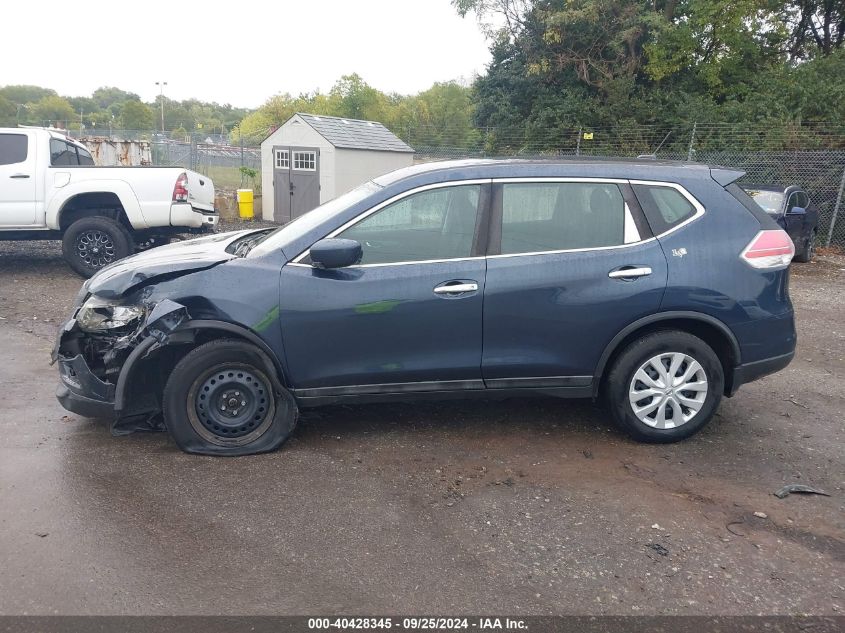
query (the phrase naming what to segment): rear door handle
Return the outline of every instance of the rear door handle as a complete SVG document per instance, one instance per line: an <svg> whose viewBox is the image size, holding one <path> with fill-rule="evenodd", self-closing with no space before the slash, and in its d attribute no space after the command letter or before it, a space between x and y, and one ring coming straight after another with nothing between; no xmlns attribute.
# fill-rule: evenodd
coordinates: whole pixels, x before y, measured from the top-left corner
<svg viewBox="0 0 845 633"><path fill-rule="evenodd" d="M639 267L631 266L610 271L607 276L613 279L625 279L641 277L650 275L652 271L651 267L641 266Z"/></svg>
<svg viewBox="0 0 845 633"><path fill-rule="evenodd" d="M19 179L26 179L31 178L29 174L18 173L10 176L10 178Z"/></svg>
<svg viewBox="0 0 845 633"><path fill-rule="evenodd" d="M474 292L478 290L478 284L474 282L459 283L451 282L447 282L434 288L434 294L457 294L470 292Z"/></svg>

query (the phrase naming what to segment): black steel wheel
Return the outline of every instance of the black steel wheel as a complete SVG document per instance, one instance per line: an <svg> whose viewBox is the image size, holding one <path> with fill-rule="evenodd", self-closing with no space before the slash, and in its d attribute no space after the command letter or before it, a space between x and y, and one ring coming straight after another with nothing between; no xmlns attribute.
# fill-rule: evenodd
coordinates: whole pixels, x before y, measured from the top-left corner
<svg viewBox="0 0 845 633"><path fill-rule="evenodd" d="M191 424L195 431L207 441L221 445L242 446L260 437L272 423L275 412L271 383L266 375L249 365L238 363L225 363L210 369L195 379L187 396L193 407L188 413Z"/></svg>
<svg viewBox="0 0 845 633"><path fill-rule="evenodd" d="M174 368L164 389L163 406L165 422L176 443L186 452L219 455L242 455L275 450L287 439L295 427L298 411L293 397L278 381L273 363L263 351L245 341L230 339L219 339L199 346L187 354Z"/></svg>

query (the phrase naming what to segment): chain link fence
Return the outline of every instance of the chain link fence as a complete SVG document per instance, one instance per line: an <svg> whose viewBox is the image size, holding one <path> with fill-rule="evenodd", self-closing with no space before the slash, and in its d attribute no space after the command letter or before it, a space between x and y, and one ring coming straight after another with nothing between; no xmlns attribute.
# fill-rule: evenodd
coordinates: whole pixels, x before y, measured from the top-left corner
<svg viewBox="0 0 845 633"><path fill-rule="evenodd" d="M157 166L178 166L193 170L208 176L214 181L216 188L224 190L233 190L243 186L255 187L260 184L260 177L254 180L240 168L251 170L260 175L261 167L260 147L255 144L232 144L226 135L213 134L166 132L135 130L98 129L86 128L83 134L88 145L99 139L108 143L124 141L149 142L151 164ZM71 136L80 136L79 132L71 132Z"/></svg>
<svg viewBox="0 0 845 633"><path fill-rule="evenodd" d="M817 245L845 250L845 129L839 134L826 127L822 134L810 135L799 132L778 137L767 136L760 130L732 135L730 130L715 126L694 126L685 131L687 138L681 139L670 130L643 127L637 128L609 129L585 132L583 128L570 132L558 133L559 148L549 149L549 138L541 144L526 140L522 144L506 143L496 146L495 142L469 147L415 145L415 162L471 158L561 158L579 156L606 157L634 157L646 154L669 160L690 160L737 169L747 172L739 184L756 184L799 185L805 188L819 210ZM483 130L481 137L495 141L498 131Z"/></svg>
<svg viewBox="0 0 845 633"><path fill-rule="evenodd" d="M611 157L634 157L645 154L673 160L691 160L743 170L746 174L739 184L797 184L805 187L821 213L817 245L845 249L845 125L820 123L800 125L692 124L671 127L656 125L627 125L586 128L545 128L527 125L521 129L485 128L458 129L447 126L407 126L395 133L415 149L415 162L468 158L546 158L580 156ZM150 142L152 164L190 168L211 177L218 189L230 191L243 186L260 188L260 178L251 179L250 170L259 175L262 167L259 144L253 139L232 144L226 135L218 134L127 130L85 129L87 137L101 136L109 140L141 140Z"/></svg>

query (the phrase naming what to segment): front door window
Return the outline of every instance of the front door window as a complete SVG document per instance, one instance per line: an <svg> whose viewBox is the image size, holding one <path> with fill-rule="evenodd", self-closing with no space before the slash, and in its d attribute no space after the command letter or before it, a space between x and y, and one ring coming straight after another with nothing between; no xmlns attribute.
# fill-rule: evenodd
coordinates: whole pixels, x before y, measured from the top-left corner
<svg viewBox="0 0 845 633"><path fill-rule="evenodd" d="M481 185L462 185L424 191L408 196L377 211L340 233L336 237L355 240L361 243L363 252L362 264L382 264L464 258L471 256L476 225Z"/></svg>

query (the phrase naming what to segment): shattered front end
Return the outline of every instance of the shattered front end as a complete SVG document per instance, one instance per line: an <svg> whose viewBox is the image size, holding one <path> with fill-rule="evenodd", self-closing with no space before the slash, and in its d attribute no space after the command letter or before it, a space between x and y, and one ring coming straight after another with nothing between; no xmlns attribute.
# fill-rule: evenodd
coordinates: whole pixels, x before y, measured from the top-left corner
<svg viewBox="0 0 845 633"><path fill-rule="evenodd" d="M115 420L135 416L149 416L158 412L161 406L154 394L160 393L161 376L154 372L134 371L155 351L168 343L180 324L188 319L187 309L183 305L167 299L152 303L145 292L124 299L110 300L88 294L84 289L77 298L73 317L61 326L51 360L59 366L60 384L55 395L65 409L86 417ZM131 399L131 410L126 405Z"/></svg>

